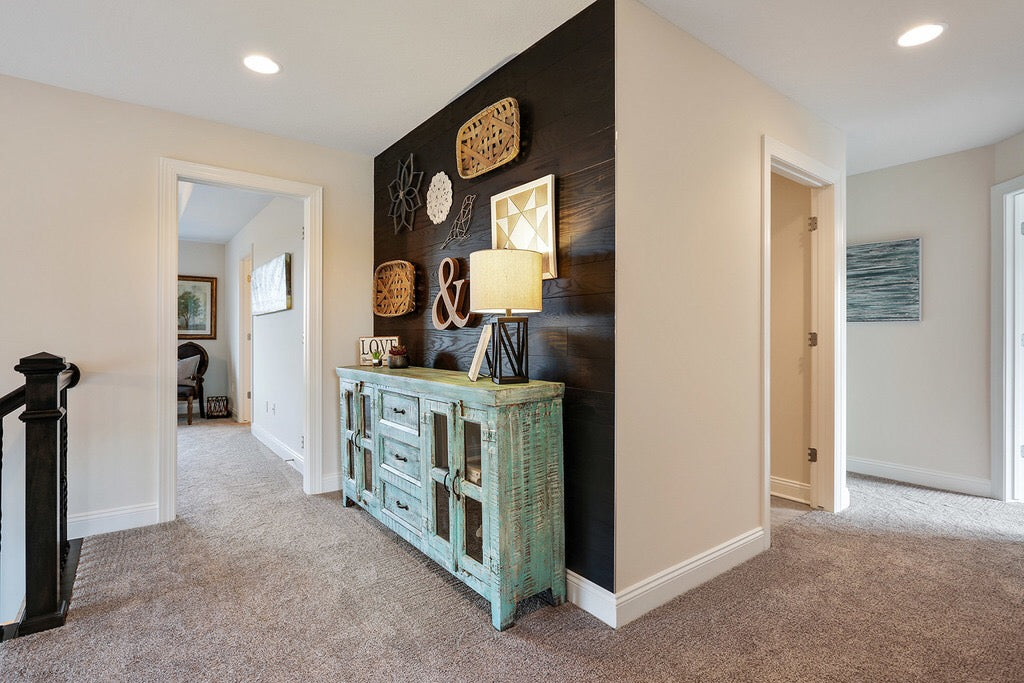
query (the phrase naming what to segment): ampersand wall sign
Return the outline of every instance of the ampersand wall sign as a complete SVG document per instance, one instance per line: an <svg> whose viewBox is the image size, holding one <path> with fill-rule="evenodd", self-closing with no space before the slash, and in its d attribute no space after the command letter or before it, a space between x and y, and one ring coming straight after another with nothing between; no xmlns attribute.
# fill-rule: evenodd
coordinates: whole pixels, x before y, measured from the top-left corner
<svg viewBox="0 0 1024 683"><path fill-rule="evenodd" d="M459 274L459 265L457 260L449 257L442 260L438 269L438 275L440 290L433 303L432 312L432 320L435 328L441 330L466 327L471 314L462 312L465 307L468 290L468 282L464 279L457 279Z"/></svg>

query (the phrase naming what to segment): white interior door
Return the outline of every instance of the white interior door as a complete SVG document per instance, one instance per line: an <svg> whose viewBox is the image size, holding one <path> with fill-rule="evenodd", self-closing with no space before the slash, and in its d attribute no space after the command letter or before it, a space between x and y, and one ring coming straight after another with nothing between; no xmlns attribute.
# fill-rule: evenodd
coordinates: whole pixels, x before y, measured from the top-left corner
<svg viewBox="0 0 1024 683"><path fill-rule="evenodd" d="M819 268L820 252L820 233L818 225L823 208L821 198L822 189L811 189L811 214L814 222L809 233L810 265L810 284L809 288L810 322L809 347L808 351L810 380L809 407L810 438L808 454L810 475L810 505L815 508L825 506L820 497L822 469L818 460L819 450L822 446L820 425L821 413L819 381L820 373L820 356L818 343L823 331L821 328L822 318L820 311L820 290L821 286ZM832 472L826 472L824 476L831 476Z"/></svg>
<svg viewBox="0 0 1024 683"><path fill-rule="evenodd" d="M247 255L241 261L239 271L239 351L240 375L238 422L251 422L252 416L252 327L251 304L251 285L252 259L251 255Z"/></svg>
<svg viewBox="0 0 1024 683"><path fill-rule="evenodd" d="M808 449L816 443L816 431L813 426L816 364L811 335L817 324L817 294L814 285L817 279L817 232L812 229L812 188L773 173L771 184L771 284L770 357L771 405L770 470L772 495L811 505L813 463L808 462Z"/></svg>

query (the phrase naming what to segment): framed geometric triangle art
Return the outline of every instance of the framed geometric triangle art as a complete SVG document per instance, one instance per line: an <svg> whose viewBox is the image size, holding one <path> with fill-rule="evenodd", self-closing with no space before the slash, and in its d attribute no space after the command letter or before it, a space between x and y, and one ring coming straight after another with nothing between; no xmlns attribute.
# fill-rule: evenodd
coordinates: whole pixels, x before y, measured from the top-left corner
<svg viewBox="0 0 1024 683"><path fill-rule="evenodd" d="M557 246L555 200L555 175L548 175L539 179L519 186L491 197L492 249L520 249L536 251L542 253L542 279L553 279L557 277Z"/></svg>

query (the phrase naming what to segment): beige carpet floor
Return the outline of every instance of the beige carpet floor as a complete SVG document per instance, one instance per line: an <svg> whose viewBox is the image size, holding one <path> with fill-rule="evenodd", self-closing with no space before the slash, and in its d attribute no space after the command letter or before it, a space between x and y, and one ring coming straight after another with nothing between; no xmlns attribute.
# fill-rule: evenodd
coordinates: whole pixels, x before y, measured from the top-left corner
<svg viewBox="0 0 1024 683"><path fill-rule="evenodd" d="M770 512L772 529L776 530L783 525L811 511L809 505L774 496L770 497Z"/></svg>
<svg viewBox="0 0 1024 683"><path fill-rule="evenodd" d="M70 618L63 628L0 644L0 681L782 681L1024 681L1024 507L861 478L851 478L852 507L840 516L811 511L775 529L773 549L615 632L574 606L528 605L512 630L493 632L485 603L363 512L341 507L338 494L308 497L301 493L298 475L240 427L203 421L180 430L179 518L176 522L85 539Z"/></svg>

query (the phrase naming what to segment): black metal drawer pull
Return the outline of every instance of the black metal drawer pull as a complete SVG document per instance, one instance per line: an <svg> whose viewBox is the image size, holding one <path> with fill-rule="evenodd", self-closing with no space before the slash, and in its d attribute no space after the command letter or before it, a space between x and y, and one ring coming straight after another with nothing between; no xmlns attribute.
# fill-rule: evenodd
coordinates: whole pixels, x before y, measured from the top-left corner
<svg viewBox="0 0 1024 683"><path fill-rule="evenodd" d="M403 510L408 510L409 506L399 501L396 501L396 507Z"/></svg>
<svg viewBox="0 0 1024 683"><path fill-rule="evenodd" d="M406 412L404 409L392 408L393 412L397 414L402 414L403 416Z"/></svg>
<svg viewBox="0 0 1024 683"><path fill-rule="evenodd" d="M397 453L395 453L394 456L395 459L402 462L408 462L408 458L404 457Z"/></svg>

